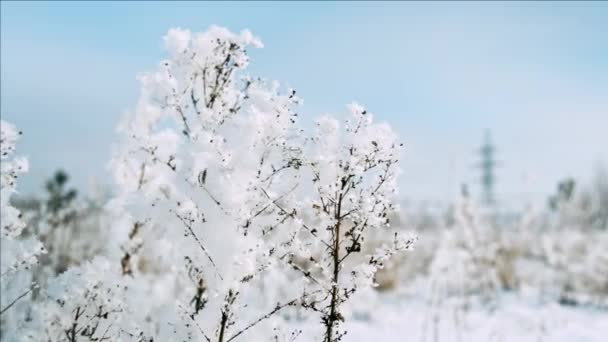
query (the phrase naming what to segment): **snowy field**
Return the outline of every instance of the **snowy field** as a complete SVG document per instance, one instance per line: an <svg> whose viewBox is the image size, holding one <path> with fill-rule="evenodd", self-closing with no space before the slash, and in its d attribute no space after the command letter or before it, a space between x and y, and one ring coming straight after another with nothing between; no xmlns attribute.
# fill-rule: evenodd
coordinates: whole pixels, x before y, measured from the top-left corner
<svg viewBox="0 0 608 342"><path fill-rule="evenodd" d="M429 306L425 302L389 295L381 297L381 308L367 320L359 319L350 321L347 325L348 333L344 340L352 342L387 341L446 342L464 342L468 341L483 342L502 342L521 341L538 342L543 341L578 342L605 342L608 335L608 311L595 308L563 306L556 303L536 303L532 300L512 294L504 294L494 308L473 307L465 312L456 305L446 305L438 311L429 310Z"/></svg>

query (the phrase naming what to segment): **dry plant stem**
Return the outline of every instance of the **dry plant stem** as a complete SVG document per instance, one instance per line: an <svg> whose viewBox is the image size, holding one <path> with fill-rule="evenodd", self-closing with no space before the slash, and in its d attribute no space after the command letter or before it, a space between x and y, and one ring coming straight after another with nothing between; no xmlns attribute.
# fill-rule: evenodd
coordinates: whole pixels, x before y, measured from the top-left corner
<svg viewBox="0 0 608 342"><path fill-rule="evenodd" d="M340 194L339 199L336 205L335 216L337 220L334 230L334 243L332 251L333 257L333 281L331 293L330 312L328 317L325 318L326 325L325 342L332 342L335 330L335 326L337 325L339 319L339 315L337 311L338 307L338 290L340 258L339 254L341 219L342 194Z"/></svg>
<svg viewBox="0 0 608 342"><path fill-rule="evenodd" d="M220 327L220 331L219 335L218 342L224 342L224 336L228 319L228 313L224 311L222 311Z"/></svg>

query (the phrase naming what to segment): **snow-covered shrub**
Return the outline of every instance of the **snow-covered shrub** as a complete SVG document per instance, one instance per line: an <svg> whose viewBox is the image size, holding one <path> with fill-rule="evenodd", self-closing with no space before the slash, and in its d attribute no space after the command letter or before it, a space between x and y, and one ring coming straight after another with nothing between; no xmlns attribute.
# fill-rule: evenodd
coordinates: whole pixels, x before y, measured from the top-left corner
<svg viewBox="0 0 608 342"><path fill-rule="evenodd" d="M431 267L431 275L432 281L436 282L439 289L449 295L479 295L488 300L501 286L496 265L497 258L500 245L500 240L491 222L484 217L479 208L474 205L474 201L465 193L457 204L455 210L455 225L450 229L444 230Z"/></svg>
<svg viewBox="0 0 608 342"><path fill-rule="evenodd" d="M372 114L357 104L348 106L349 112L342 127L334 118L325 117L316 121L316 133L307 140L304 160L302 164L306 191L300 192L296 207L280 206L281 211L293 218L296 225L300 227L301 233L288 262L309 281L309 287L319 292L304 305L320 315L324 326L323 339L328 342L341 340L345 333L339 326L346 318L341 309L358 290L376 285L374 279L378 271L395 255L410 248L415 239L390 229L389 214L396 209L394 198L397 192L398 156L401 145L388 125L374 122ZM370 253L365 253L367 239L377 230L383 230L391 239Z"/></svg>
<svg viewBox="0 0 608 342"><path fill-rule="evenodd" d="M540 246L540 250L537 255L541 258L542 264L536 272L527 275L527 281L536 285L548 295L558 297L563 304L595 304L608 308L608 253L608 231L583 231L575 229L562 229L558 228L539 233L537 240Z"/></svg>
<svg viewBox="0 0 608 342"><path fill-rule="evenodd" d="M275 297L266 302L253 301L262 275L268 277L297 234L289 215L277 208L283 205L291 207L292 194L298 185L302 148L296 123L298 98L293 90L282 91L278 83L247 76L244 71L248 63L247 49L262 46L247 30L237 35L219 27L212 27L208 32L194 34L187 30L173 29L164 37L169 56L157 70L140 76L142 92L135 110L127 116L121 127L124 139L118 147L112 165L119 193L111 205L122 219L114 225L113 257L128 285L125 295L131 308L132 318L141 326L145 335L169 341L177 339L180 331L200 339L227 341L240 337L258 322L268 318L306 294L301 292L279 303Z"/></svg>
<svg viewBox="0 0 608 342"><path fill-rule="evenodd" d="M357 104L349 106L349 115L342 130L337 120L327 117L318 120L316 133L308 138L296 125L296 106L299 101L292 89L282 94L277 83L245 76L243 70L248 64L247 47L261 45L247 30L238 35L214 26L208 32L197 34L178 29L170 30L165 40L170 55L157 71L141 75L142 92L138 105L122 126L124 138L112 163L120 191L112 206L124 211L123 220L115 226L120 243L113 248L120 261L116 263L129 283L126 298L155 298L144 303L132 302L138 309L132 316L144 326L145 335L171 339L177 325L200 338L224 341L235 339L259 321L246 322L257 315L265 320L285 307L298 305L319 313L323 322L325 341L336 341L342 336L337 324L344 319L339 307L360 287L374 285L374 275L393 254L410 248L413 240L395 233L390 241L369 255L361 254L368 232L389 226L387 214L394 210L399 143L388 125L373 123L371 114ZM292 280L282 302L248 303L246 299L274 272L291 272L289 266L310 284L288 277L277 277ZM172 312L171 318L160 318L168 312ZM171 321L171 328L162 325Z"/></svg>
<svg viewBox="0 0 608 342"><path fill-rule="evenodd" d="M585 186L579 186L574 179L570 178L562 181L558 184L556 193L549 198L549 206L553 213L551 217L551 225L569 229L590 230L594 229L601 230L608 230L608 174L606 170L600 167L596 171L591 183Z"/></svg>
<svg viewBox="0 0 608 342"><path fill-rule="evenodd" d="M73 267L59 275L48 279L46 284L41 288L36 300L32 302L30 316L15 337L16 341L139 341L143 341L139 335L135 335L130 331L140 331L133 327L132 323L124 309L124 300L123 293L125 285L113 280L119 276L106 259L102 258L96 258L91 261Z"/></svg>

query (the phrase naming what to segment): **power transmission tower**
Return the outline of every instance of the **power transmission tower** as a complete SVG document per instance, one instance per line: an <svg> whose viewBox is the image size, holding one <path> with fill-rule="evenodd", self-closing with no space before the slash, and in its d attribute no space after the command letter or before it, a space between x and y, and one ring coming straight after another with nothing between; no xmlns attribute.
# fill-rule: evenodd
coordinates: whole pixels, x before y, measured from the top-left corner
<svg viewBox="0 0 608 342"><path fill-rule="evenodd" d="M496 181L495 170L498 165L498 163L495 158L496 149L491 140L490 130L486 130L484 142L478 152L480 157L480 162L477 166L481 171L481 176L482 198L483 202L488 205L491 205L495 203L494 190L494 186Z"/></svg>

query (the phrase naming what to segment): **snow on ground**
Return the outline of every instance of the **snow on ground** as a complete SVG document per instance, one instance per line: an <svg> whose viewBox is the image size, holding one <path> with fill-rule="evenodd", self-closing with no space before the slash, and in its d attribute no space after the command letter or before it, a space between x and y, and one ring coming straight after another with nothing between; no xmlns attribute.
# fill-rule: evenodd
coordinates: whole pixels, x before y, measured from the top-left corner
<svg viewBox="0 0 608 342"><path fill-rule="evenodd" d="M600 308L564 306L557 303L534 303L535 301L518 294L503 294L491 307L487 306L471 305L468 310L463 310L461 305L453 303L444 303L439 310L430 310L426 301L402 298L392 294L379 296L376 308L371 310L371 315L351 320L345 325L349 333L344 337L344 342L399 341L436 342L504 342L518 341L600 342L608 341L608 310Z"/></svg>

